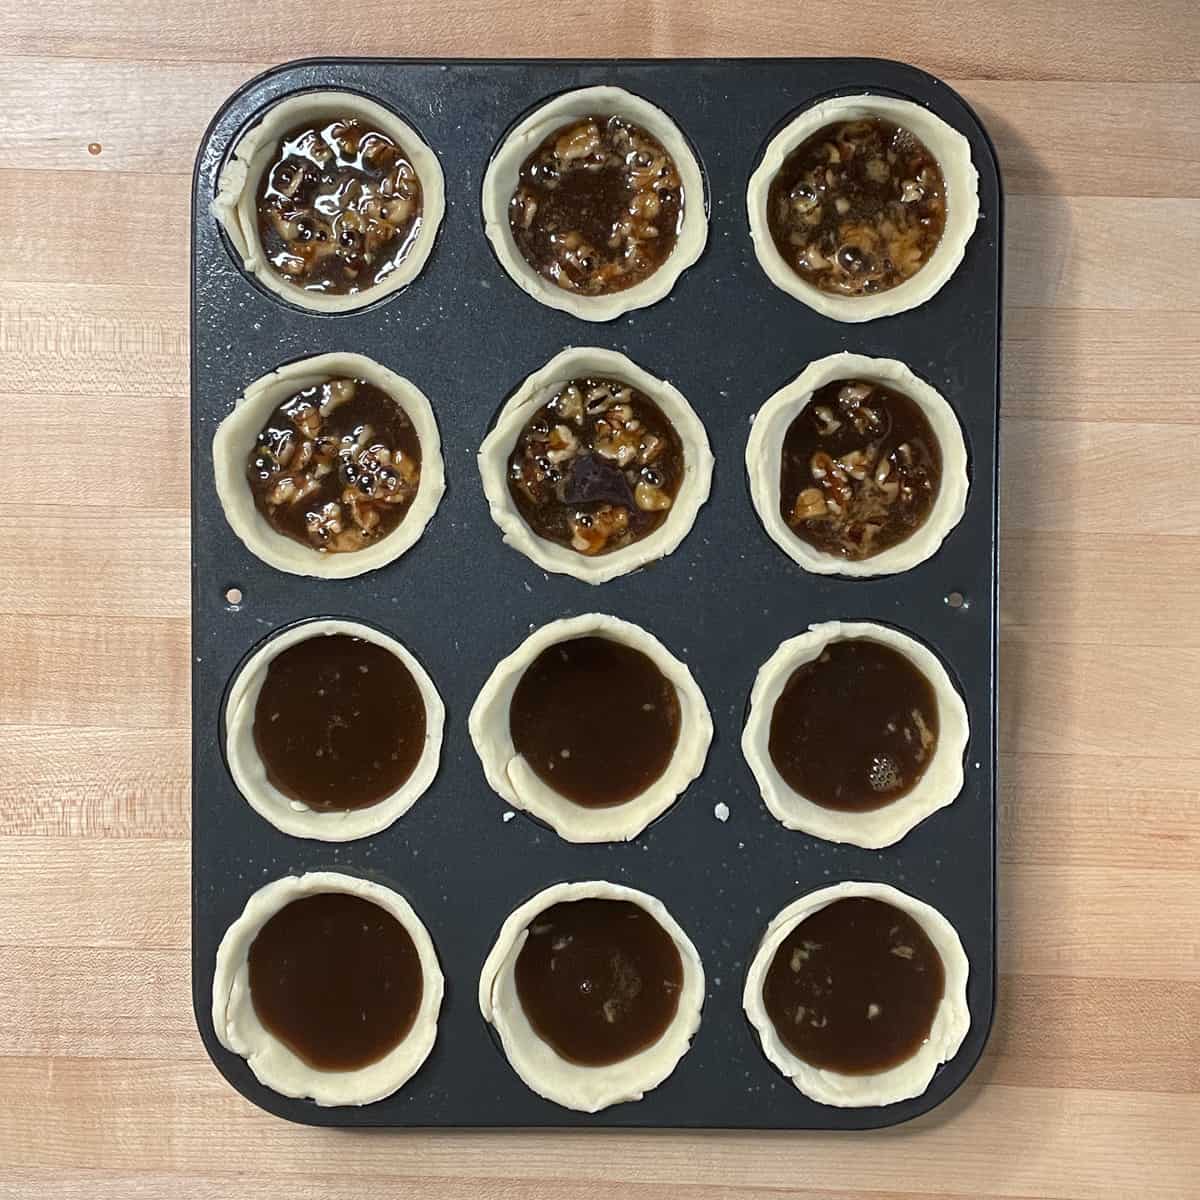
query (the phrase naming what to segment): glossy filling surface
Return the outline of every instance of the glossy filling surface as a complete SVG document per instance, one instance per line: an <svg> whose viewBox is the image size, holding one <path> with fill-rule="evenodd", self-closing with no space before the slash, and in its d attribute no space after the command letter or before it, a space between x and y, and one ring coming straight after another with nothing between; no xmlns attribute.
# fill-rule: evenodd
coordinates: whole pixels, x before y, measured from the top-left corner
<svg viewBox="0 0 1200 1200"><path fill-rule="evenodd" d="M508 461L508 490L518 510L535 535L588 556L605 554L637 542L661 526L675 501L685 470L682 442L672 423L652 399L620 380L588 377L569 380L530 419L518 437Z"/></svg>
<svg viewBox="0 0 1200 1200"><path fill-rule="evenodd" d="M763 1004L783 1043L796 1056L814 1067L853 1075L882 1072L910 1058L927 1039L944 992L945 971L940 955L918 922L902 910L872 897L850 897L835 901L801 921L778 948L763 982Z"/></svg>
<svg viewBox="0 0 1200 1200"><path fill-rule="evenodd" d="M386 278L407 255L420 228L423 193L415 170L402 149L389 136L352 118L323 124L301 123L282 136L276 155L262 175L257 189L257 216L260 241L268 262L279 275L306 291L328 294L354 294Z"/></svg>
<svg viewBox="0 0 1200 1200"><path fill-rule="evenodd" d="M651 915L638 905L625 900L590 898L556 904L535 917L514 967L519 1001L533 1030L566 1061L587 1066L603 1066L624 1060L658 1041L674 1018L683 981L683 962L672 938Z"/></svg>
<svg viewBox="0 0 1200 1200"><path fill-rule="evenodd" d="M564 641L547 648L525 669L510 702L509 723L513 746L542 781L569 800L588 809L623 804L643 792L661 776L674 754L680 731L680 707L675 687L644 652L603 637L591 636Z"/></svg>
<svg viewBox="0 0 1200 1200"><path fill-rule="evenodd" d="M348 811L371 806L397 791L411 775L425 747L426 707L417 682L406 665L385 647L345 634L312 636L283 650L270 662L254 709L253 740L270 782L285 795L316 811Z"/></svg>
<svg viewBox="0 0 1200 1200"><path fill-rule="evenodd" d="M790 529L799 538L823 552L854 561L869 558L905 540L924 524L935 504L941 486L942 462L938 440L920 407L911 398L873 381L845 380L830 383L817 390L786 431L782 447L780 471L780 512Z"/></svg>
<svg viewBox="0 0 1200 1200"><path fill-rule="evenodd" d="M770 186L767 205L768 227L780 255L802 279L825 292L853 297L887 291L916 274L931 259L946 225L946 187L939 164L922 142L909 131L878 117L827 125L804 141L786 158Z"/></svg>
<svg viewBox="0 0 1200 1200"><path fill-rule="evenodd" d="M639 126L616 116L591 115L558 128L524 161L509 207L509 225L520 253L535 271L562 289L590 297L619 292L645 280L662 265L675 246L683 216L683 185L673 159L653 136Z"/></svg>
<svg viewBox="0 0 1200 1200"><path fill-rule="evenodd" d="M323 893L294 900L264 923L248 954L249 988L255 1012L263 1026L309 1066L322 1071L353 1071L378 1061L399 1044L412 1028L422 998L424 982L418 952L409 933L393 915L366 899L341 893Z"/></svg>
<svg viewBox="0 0 1200 1200"><path fill-rule="evenodd" d="M379 540L400 525L415 498L420 483L421 449L413 424L400 404L383 390L362 380L336 379L294 393L274 410L260 431L247 463L247 477L256 507L276 531L322 553L354 552Z"/></svg>
<svg viewBox="0 0 1200 1200"><path fill-rule="evenodd" d="M831 641L814 660L801 664L790 676L776 702L770 723L769 753L776 770L790 787L817 805L841 811L860 812L877 809L907 794L921 779L936 749L939 727L937 701L933 685L907 656L882 643L863 638Z"/></svg>

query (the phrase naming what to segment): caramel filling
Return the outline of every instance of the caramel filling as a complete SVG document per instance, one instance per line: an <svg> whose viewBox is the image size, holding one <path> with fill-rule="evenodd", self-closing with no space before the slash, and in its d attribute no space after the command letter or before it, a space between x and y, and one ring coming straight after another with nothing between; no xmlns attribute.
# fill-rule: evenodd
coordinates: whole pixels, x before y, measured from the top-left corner
<svg viewBox="0 0 1200 1200"><path fill-rule="evenodd" d="M533 269L564 290L589 297L619 292L645 280L662 265L675 246L683 215L683 186L675 164L661 144L644 129L617 116L586 116L555 131L525 160L509 208L510 228L519 251Z"/></svg>
<svg viewBox="0 0 1200 1200"><path fill-rule="evenodd" d="M346 634L315 635L285 649L270 662L255 707L252 736L269 781L282 793L316 811L345 811L369 807L399 790L412 773L425 747L426 711L420 688L405 664L386 648Z"/></svg>
<svg viewBox="0 0 1200 1200"><path fill-rule="evenodd" d="M534 918L515 966L515 980L521 1005L534 1031L567 1061L588 1066L603 1066L624 1060L658 1041L676 1014L684 967L672 938L653 917L637 904L622 900L592 898L556 904Z"/></svg>
<svg viewBox="0 0 1200 1200"><path fill-rule="evenodd" d="M919 923L902 910L872 897L850 897L833 902L800 922L778 947L764 980L762 1001L782 1041L796 1056L815 1067L852 1075L882 1072L910 1058L927 1039L944 992L944 966L937 951Z"/></svg>
<svg viewBox="0 0 1200 1200"><path fill-rule="evenodd" d="M412 1028L422 997L424 982L418 952L409 933L393 915L370 901L350 894L329 892L294 900L269 919L256 936L248 955L249 988L254 1010L263 1026L311 1067L325 1071L352 1071L378 1061L399 1044Z"/></svg>
<svg viewBox="0 0 1200 1200"><path fill-rule="evenodd" d="M508 492L534 534L588 556L604 554L629 545L649 535L664 522L676 498L684 472L683 445L672 423L652 400L627 384L612 379L583 378L569 381L533 415L519 435L508 461Z"/></svg>
<svg viewBox="0 0 1200 1200"><path fill-rule="evenodd" d="M355 294L386 278L407 255L420 229L423 194L417 174L401 148L389 136L352 118L319 126L304 122L282 136L277 155L261 176L257 193L257 216L260 241L269 263L279 275L305 290L327 294Z"/></svg>
<svg viewBox="0 0 1200 1200"><path fill-rule="evenodd" d="M931 258L941 238L946 220L946 189L939 163L913 133L879 117L831 124L805 140L785 160L769 188L767 209L768 225L778 251L793 270L807 282L827 293L855 297L883 292L914 276Z"/></svg>
<svg viewBox="0 0 1200 1200"><path fill-rule="evenodd" d="M933 685L907 656L882 643L863 638L833 641L814 659L797 667L783 688L771 717L768 750L776 770L790 787L821 807L850 812L875 810L907 794L921 779L936 749L939 730L937 701Z"/></svg>
<svg viewBox="0 0 1200 1200"><path fill-rule="evenodd" d="M278 532L321 552L353 552L384 537L402 522L418 492L422 453L415 429L402 407L390 395L363 380L335 379L296 393L276 407L261 430L247 464L247 476L257 509Z"/></svg>

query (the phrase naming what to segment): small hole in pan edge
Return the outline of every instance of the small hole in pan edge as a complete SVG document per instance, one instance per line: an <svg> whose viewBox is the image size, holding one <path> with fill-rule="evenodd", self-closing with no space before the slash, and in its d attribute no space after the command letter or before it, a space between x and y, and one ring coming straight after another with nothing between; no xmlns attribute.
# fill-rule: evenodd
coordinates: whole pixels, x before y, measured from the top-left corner
<svg viewBox="0 0 1200 1200"><path fill-rule="evenodd" d="M237 609L243 604L244 598L244 593L238 586L229 586L224 593L224 597L229 607L233 609Z"/></svg>
<svg viewBox="0 0 1200 1200"><path fill-rule="evenodd" d="M944 603L950 608L954 610L964 610L970 607L970 601L962 592L955 590L948 593L944 598Z"/></svg>

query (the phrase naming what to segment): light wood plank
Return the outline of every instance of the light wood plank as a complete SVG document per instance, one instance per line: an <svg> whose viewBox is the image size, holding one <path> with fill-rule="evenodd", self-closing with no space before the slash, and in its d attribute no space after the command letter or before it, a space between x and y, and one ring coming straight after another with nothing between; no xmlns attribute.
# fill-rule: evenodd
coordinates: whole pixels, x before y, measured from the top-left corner
<svg viewBox="0 0 1200 1200"><path fill-rule="evenodd" d="M1094 421L1169 424L1194 424L1200 421L1200 345L1195 314L1154 311L1096 311L1008 307L1005 314L1002 386L1003 420L1026 418L1080 422Z"/></svg>
<svg viewBox="0 0 1200 1200"><path fill-rule="evenodd" d="M1150 532L1179 538L1200 528L1200 489L1180 489L1178 480L1194 469L1200 475L1196 437L1200 426L1094 422L1081 425L1016 418L1003 424L1001 440L1002 479L1001 524L1007 536L1028 530L1140 536Z"/></svg>
<svg viewBox="0 0 1200 1200"><path fill-rule="evenodd" d="M1200 885L1200 868L1172 871L1012 863L1005 872L1000 904L1006 933L1001 942L1001 968L1009 975L1066 976L1081 979L1155 979L1185 983L1200 982L1200 927L1195 896ZM187 843L162 840L99 840L6 836L0 843L0 911L22 916L0 917L0 946L163 950L187 946ZM1154 928L1154 937L1115 937L1113 931L1140 920ZM20 900L35 890L40 898L36 910L20 909ZM155 878L155 889L130 889L127 880Z"/></svg>
<svg viewBox="0 0 1200 1200"><path fill-rule="evenodd" d="M0 835L99 838L186 839L190 831L190 731L183 727L152 730L106 729L77 726L7 726L0 726Z"/></svg>
<svg viewBox="0 0 1200 1200"><path fill-rule="evenodd" d="M132 729L178 727L187 719L189 675L188 626L183 619L103 619L73 616L46 617L0 614L0 642L22 666L21 672L6 670L0 677L0 709L4 723L51 725L116 725Z"/></svg>
<svg viewBox="0 0 1200 1200"><path fill-rule="evenodd" d="M1132 84L968 79L953 82L976 111L995 142L1007 194L1191 197L1200 196L1200 107L1194 83Z"/></svg>
<svg viewBox="0 0 1200 1200"><path fill-rule="evenodd" d="M632 1185L781 1188L794 1179L813 1190L894 1190L900 1160L903 1174L924 1180L922 1190L932 1197L971 1193L984 1163L993 1195L1127 1200L1145 1180L1144 1164L1153 1164L1157 1200L1189 1200L1200 1150L1178 1132L1200 1117L1200 1103L1193 1097L1128 1093L1115 1088L1075 1091L970 1084L952 1101L953 1121L934 1115L883 1134L828 1136L658 1133L652 1136L563 1132L539 1139L481 1134L357 1134L292 1126L254 1111L207 1064L70 1059L0 1059L5 1086L39 1098L38 1106L20 1105L0 1114L0 1167L27 1169L40 1164L114 1171L132 1159L148 1172L212 1172L214 1145L221 1145L231 1184L250 1162L256 1176L298 1172L308 1179L386 1176L394 1187L428 1195L447 1179L460 1179L473 1159L489 1182L591 1180L600 1191ZM90 1120L78 1121L78 1104L87 1104ZM174 1136L163 1138L163 1121L169 1121Z"/></svg>
<svg viewBox="0 0 1200 1200"><path fill-rule="evenodd" d="M1200 200L1191 198L1140 198L1013 196L1008 205L1007 275L1010 306L1200 312L1200 295L1192 273L1171 268L1169 264L1200 258ZM62 261L57 249L68 236L69 214L27 204L30 189L69 189L78 208L103 207L106 212L105 236L80 247L76 256L62 265L56 278L67 284L103 279L108 286L177 280L180 290L186 278L179 250L187 227L190 182L186 177L78 172L9 171L0 194L0 226L10 230L14 251L0 260L0 284L44 282L44 261ZM147 236L146 212L151 211L180 231L179 239ZM1126 263L1120 290L1113 287L1113 270ZM1162 271L1145 271L1146 262L1165 264ZM1131 244L1130 229L1138 232Z"/></svg>
<svg viewBox="0 0 1200 1200"><path fill-rule="evenodd" d="M1073 754L1085 760L1094 756L1138 757L1151 750L1188 756L1195 746L1193 713L1200 700L1200 646L1062 644L1051 641L1052 634L1031 638L1015 635L1006 641L1001 663L1001 704L1000 749L1007 753Z"/></svg>
<svg viewBox="0 0 1200 1200"><path fill-rule="evenodd" d="M22 505L15 502L0 508L0 538L5 538L14 556L39 563L37 573L0 575L0 613L38 617L84 613L112 618L185 618L189 612L188 519L181 505L173 510L137 507L137 496L127 504L110 495L108 503L94 503L54 514L50 505ZM181 484L178 477L165 483L168 492ZM131 489L136 485L130 480L124 486Z"/></svg>
<svg viewBox="0 0 1200 1200"><path fill-rule="evenodd" d="M1143 979L1005 975L1000 980L996 1022L981 1071L990 1081L1021 1087L1106 1089L1116 1080L1129 1092L1190 1094L1200 1089L1200 983ZM146 949L7 946L0 958L0 1000L7 1018L0 1028L0 1059L35 1055L59 1058L129 1058L203 1062L206 1053L197 1037L190 1010L190 957L187 949ZM45 980L45 986L29 988L29 979Z"/></svg>
<svg viewBox="0 0 1200 1200"><path fill-rule="evenodd" d="M118 286L108 282L58 283L52 288L0 283L0 362L3 366L4 407L8 412L12 394L55 398L75 392L92 396L131 395L162 400L179 416L181 428L188 389L186 295L176 284Z"/></svg>
<svg viewBox="0 0 1200 1200"><path fill-rule="evenodd" d="M195 151L204 129L225 98L270 63L191 63L63 58L0 58L0 161L19 160L25 169L139 172L152 175L190 175ZM1193 83L1111 83L967 79L949 80L978 111L996 144L1010 195L1062 193L1101 196L1200 196L1200 87ZM32 96L24 82L36 74L45 86ZM1040 154L1037 146L1053 146L1053 153ZM100 154L88 153L91 144L101 145Z"/></svg>
<svg viewBox="0 0 1200 1200"><path fill-rule="evenodd" d="M130 3L94 7L87 22L71 18L67 10L14 8L7 22L12 51L21 55L198 61L279 62L312 54L454 56L468 52L519 57L545 56L549 33L559 57L590 57L598 52L595 30L604 30L603 51L615 57L730 55L882 56L914 62L945 77L1028 79L1195 80L1200 72L1186 34L1194 29L1195 10L1187 0L1150 0L1135 7L1118 0L1094 0L1082 10L1030 0L982 0L971 8L969 20L948 19L946 11L917 0L895 0L872 21L869 7L851 22L835 0L813 0L800 23L789 0L765 0L748 20L744 6L718 2L680 7L667 0L653 0L632 10L615 0L560 4L549 24L520 6L494 6L482 0L448 0L401 26L379 9L356 21L318 8L301 14L282 0L262 0L253 22L244 22L238 0L218 0L202 7L170 0L151 7Z"/></svg>

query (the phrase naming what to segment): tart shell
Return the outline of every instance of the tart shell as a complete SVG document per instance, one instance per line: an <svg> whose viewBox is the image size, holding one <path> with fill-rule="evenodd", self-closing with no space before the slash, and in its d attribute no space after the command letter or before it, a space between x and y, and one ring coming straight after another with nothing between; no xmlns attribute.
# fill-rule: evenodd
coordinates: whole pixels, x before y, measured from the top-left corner
<svg viewBox="0 0 1200 1200"><path fill-rule="evenodd" d="M469 716L469 731L490 786L509 804L546 822L566 841L581 843L631 840L667 810L702 771L714 731L706 701L687 666L675 657L661 642L639 626L608 615L592 613L551 622L537 630L497 665L480 692ZM645 653L675 688L680 707L680 730L675 750L661 776L639 795L622 804L592 808L576 804L553 789L538 776L514 747L509 726L510 701L525 671L544 650L560 642L587 636L600 636Z"/></svg>
<svg viewBox="0 0 1200 1200"><path fill-rule="evenodd" d="M367 625L340 619L308 620L273 637L247 660L231 685L225 707L225 751L230 772L240 793L261 816L288 835L332 842L348 841L381 832L404 814L429 787L438 771L445 719L444 705L431 678L411 652L395 639ZM412 772L401 787L375 804L353 810L335 811L313 810L279 791L270 780L252 737L255 711L270 664L280 653L310 638L342 634L355 637L388 650L407 668L417 685L426 709L425 745Z"/></svg>
<svg viewBox="0 0 1200 1200"><path fill-rule="evenodd" d="M567 92L550 100L519 121L503 139L489 163L483 181L481 199L486 235L503 269L518 286L542 304L590 322L610 321L629 311L654 304L668 295L683 272L699 259L709 235L704 178L695 155L676 123L660 107L617 86L595 86ZM525 160L549 135L573 120L593 114L616 115L640 126L657 139L675 162L683 185L683 217L674 248L662 265L644 280L622 291L596 296L581 296L564 290L538 273L524 258L511 233L507 212Z"/></svg>
<svg viewBox="0 0 1200 1200"><path fill-rule="evenodd" d="M638 1099L667 1079L689 1047L700 1023L705 990L704 970L693 943L659 899L644 892L603 880L552 885L513 911L506 920L484 964L479 981L479 1008L485 1020L495 1028L510 1064L529 1088L550 1101L578 1111L594 1113L615 1104ZM684 973L675 1016L658 1041L626 1059L601 1067L579 1065L565 1060L533 1030L522 1008L515 983L515 964L527 937L527 928L537 915L553 905L588 898L614 899L632 902L648 912L670 936L679 953Z"/></svg>
<svg viewBox="0 0 1200 1200"><path fill-rule="evenodd" d="M969 489L968 458L961 426L953 409L940 393L897 360L842 352L811 362L799 376L771 396L756 414L744 455L753 505L768 535L797 564L809 572L862 578L904 572L933 556L964 514ZM820 388L834 381L860 379L893 388L912 400L930 423L941 452L941 478L937 496L925 521L904 540L868 558L852 561L819 549L794 534L780 512L780 482L782 447L790 426Z"/></svg>
<svg viewBox="0 0 1200 1200"><path fill-rule="evenodd" d="M631 572L672 553L689 533L702 506L709 497L714 461L703 424L685 397L670 383L651 375L619 352L593 347L579 347L563 350L523 381L499 412L494 425L481 444L477 461L491 516L504 535L502 539L545 571L568 575L595 585ZM657 404L678 433L683 448L684 474L667 518L646 537L609 553L590 557L535 535L517 509L508 488L508 459L524 426L563 384L574 378L590 375L616 379L637 389Z"/></svg>
<svg viewBox="0 0 1200 1200"><path fill-rule="evenodd" d="M750 710L742 736L742 753L754 776L768 810L786 827L830 841L878 849L894 844L928 816L953 802L963 789L963 757L970 737L966 705L939 658L924 644L896 629L870 622L830 622L813 624L806 633L784 641L759 670L751 693ZM776 703L795 668L818 657L827 644L848 639L868 639L890 647L907 657L931 683L937 700L939 731L935 750L920 779L910 791L878 809L851 813L824 807L795 791L779 774L769 752L770 726Z"/></svg>
<svg viewBox="0 0 1200 1200"><path fill-rule="evenodd" d="M223 937L218 950L213 984L212 1013L213 1027L222 1045L246 1059L259 1082L285 1096L312 1099L320 1106L364 1105L384 1098L398 1090L417 1072L435 1043L444 982L435 950L426 928L406 900L387 886L335 872L313 872L275 880L256 891ZM400 1042L380 1060L353 1071L323 1071L309 1066L263 1026L257 1017L249 987L248 956L252 943L266 922L288 904L303 897L332 892L359 896L380 906L404 926L417 951L423 979L422 1000L410 1030Z"/></svg>
<svg viewBox="0 0 1200 1200"><path fill-rule="evenodd" d="M966 996L969 963L956 930L937 909L884 883L844 882L810 893L787 906L771 921L747 971L742 1005L760 1040L764 1054L803 1094L822 1104L840 1107L865 1107L890 1104L923 1095L939 1065L954 1057L971 1025ZM848 897L870 897L899 908L918 922L941 957L945 973L945 989L927 1039L911 1057L882 1072L852 1075L813 1066L794 1054L781 1040L763 1002L763 982L780 945L802 920L832 903Z"/></svg>
<svg viewBox="0 0 1200 1200"><path fill-rule="evenodd" d="M328 578L349 578L383 566L401 556L419 540L445 492L445 478L437 424L428 398L412 382L363 355L336 351L285 365L251 383L215 432L212 449L216 490L227 521L244 545L264 563L291 574ZM256 507L246 476L246 464L256 444L258 433L274 409L289 396L335 377L361 379L383 390L404 409L418 437L421 450L421 473L418 491L403 519L390 533L360 550L329 554L304 545L277 531Z"/></svg>
<svg viewBox="0 0 1200 1200"><path fill-rule="evenodd" d="M928 109L911 101L871 94L833 97L803 111L771 140L749 182L747 192L748 219L756 256L771 283L821 314L843 322L862 322L905 312L928 301L948 282L960 263L979 217L978 178L967 139ZM830 294L805 281L780 255L768 226L767 211L769 188L787 157L804 141L829 124L879 117L909 130L923 143L940 165L946 190L946 220L941 239L927 263L911 277L893 288L870 296L854 297Z"/></svg>
<svg viewBox="0 0 1200 1200"><path fill-rule="evenodd" d="M321 313L340 313L362 308L407 286L419 275L431 253L445 212L445 183L440 163L431 148L408 123L383 105L352 92L316 91L291 96L274 105L235 145L232 155L221 171L211 211L226 232L245 269L267 289L294 305ZM266 260L259 236L256 193L262 173L270 164L282 135L304 120L330 120L355 117L395 140L415 170L422 189L421 225L405 257L383 280L352 294L326 294L309 291L281 277Z"/></svg>

